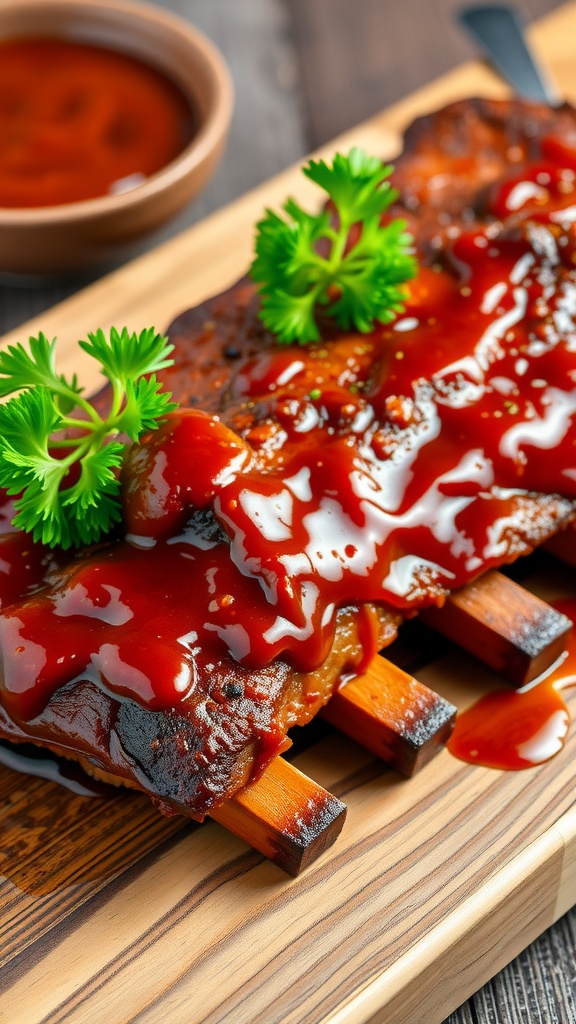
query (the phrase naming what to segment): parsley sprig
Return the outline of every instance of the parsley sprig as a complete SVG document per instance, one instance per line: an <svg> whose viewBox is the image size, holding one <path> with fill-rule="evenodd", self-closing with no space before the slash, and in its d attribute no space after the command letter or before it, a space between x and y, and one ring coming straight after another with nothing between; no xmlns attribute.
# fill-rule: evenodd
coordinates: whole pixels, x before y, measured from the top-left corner
<svg viewBox="0 0 576 1024"><path fill-rule="evenodd" d="M405 289L401 286L416 274L416 262L411 253L412 237L406 232L406 222L398 218L382 225L382 215L399 195L387 180L393 168L355 147L348 155L336 154L332 166L323 161L312 161L302 169L306 176L326 191L337 215L328 206L316 215L308 214L294 199L287 199L282 208L286 218L269 209L257 226L256 255L250 271L252 278L259 284L262 297L261 318L281 343L317 341L320 337L316 316L320 307L345 330L354 327L363 333L372 330L376 321L389 322L404 309ZM359 226L358 239L350 245L350 233L355 224Z"/></svg>
<svg viewBox="0 0 576 1024"><path fill-rule="evenodd" d="M107 338L102 330L87 335L89 339L78 342L82 349L100 363L100 369L112 386L108 413L104 418L84 396L75 374L69 380L55 369L56 338L51 342L42 334L30 339L28 349L19 343L0 352L0 396L14 395L0 407L0 485L11 495L18 495L14 524L47 545L67 548L97 541L121 519L119 472L125 445L115 437L123 433L136 442L144 431L156 428L160 419L175 407L154 374L171 363L172 346L152 328L138 334L112 329Z"/></svg>

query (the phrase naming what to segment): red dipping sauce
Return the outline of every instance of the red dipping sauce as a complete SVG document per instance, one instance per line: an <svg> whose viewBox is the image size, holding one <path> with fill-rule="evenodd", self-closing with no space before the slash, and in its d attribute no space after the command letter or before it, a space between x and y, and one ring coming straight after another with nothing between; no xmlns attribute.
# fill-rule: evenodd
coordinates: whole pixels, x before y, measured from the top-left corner
<svg viewBox="0 0 576 1024"><path fill-rule="evenodd" d="M140 184L178 156L194 135L196 118L187 100L174 83L156 69L127 54L79 42L53 38L24 38L0 41L0 208L20 208L61 205L125 191Z"/></svg>

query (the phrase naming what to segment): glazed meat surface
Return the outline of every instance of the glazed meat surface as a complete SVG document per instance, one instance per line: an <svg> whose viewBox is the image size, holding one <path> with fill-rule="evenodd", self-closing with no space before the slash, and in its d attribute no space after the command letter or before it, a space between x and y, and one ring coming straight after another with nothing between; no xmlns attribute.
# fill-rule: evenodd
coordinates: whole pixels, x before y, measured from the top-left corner
<svg viewBox="0 0 576 1024"><path fill-rule="evenodd" d="M176 364L161 375L182 409L128 456L124 470L125 526L122 536L74 558L49 556L8 530L1 539L7 567L0 630L3 672L0 696L0 734L15 741L33 740L147 792L163 811L201 817L257 775L287 745L290 726L310 721L346 674L360 669L374 652L393 640L402 618L429 604L442 604L447 590L528 552L572 519L576 511L575 433L576 309L575 239L576 117L571 107L555 111L517 102L465 101L413 124L393 177L401 195L393 212L408 218L422 267L399 320L368 335L344 334L326 326L321 344L279 347L258 321L258 299L249 280L179 316L169 328Z"/></svg>

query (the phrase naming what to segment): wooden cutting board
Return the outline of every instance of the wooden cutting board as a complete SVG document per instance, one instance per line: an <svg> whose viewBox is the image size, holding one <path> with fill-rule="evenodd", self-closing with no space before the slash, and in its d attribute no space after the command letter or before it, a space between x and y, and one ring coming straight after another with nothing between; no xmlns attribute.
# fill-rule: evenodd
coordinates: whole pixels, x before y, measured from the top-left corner
<svg viewBox="0 0 576 1024"><path fill-rule="evenodd" d="M0 1021L12 1024L91 1022L278 1024L437 1023L576 902L575 723L563 752L540 769L505 774L463 764L444 752L411 781L403 781L346 738L330 733L294 760L298 767L348 803L348 820L337 844L297 879L291 879L212 821L200 826L160 817L143 796L120 793L111 800L84 799L48 782L0 769ZM21 340L41 329L62 339L62 368L75 367L87 385L95 384L73 343L96 326L165 327L178 312L228 285L245 270L251 255L253 224L265 205L274 205L290 193L314 203L314 190L293 168L196 227L80 293L5 340ZM503 84L483 66L470 63L337 140L324 153L358 144L389 159L399 150L401 129L415 116L467 95L505 95ZM576 3L561 8L534 31L534 42L567 97L576 100ZM462 707L496 682L490 672L457 651L425 667L418 678ZM576 592L574 576L553 562L535 584L545 597Z"/></svg>

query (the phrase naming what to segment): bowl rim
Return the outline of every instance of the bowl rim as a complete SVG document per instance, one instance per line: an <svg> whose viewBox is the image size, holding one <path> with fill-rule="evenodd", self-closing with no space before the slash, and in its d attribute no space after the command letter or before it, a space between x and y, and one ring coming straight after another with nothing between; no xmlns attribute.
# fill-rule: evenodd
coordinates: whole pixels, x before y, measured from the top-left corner
<svg viewBox="0 0 576 1024"><path fill-rule="evenodd" d="M220 143L227 130L233 111L234 93L231 75L222 53L204 33L178 14L139 0L0 0L0 12L12 8L20 12L27 9L51 8L62 10L80 5L85 12L104 10L115 11L150 25L162 25L191 45L202 62L213 87L214 99L195 134L179 155L140 184L125 192L50 206L24 207L0 207L0 224L4 227L31 227L82 221L135 209L157 194L177 183L205 161Z"/></svg>

